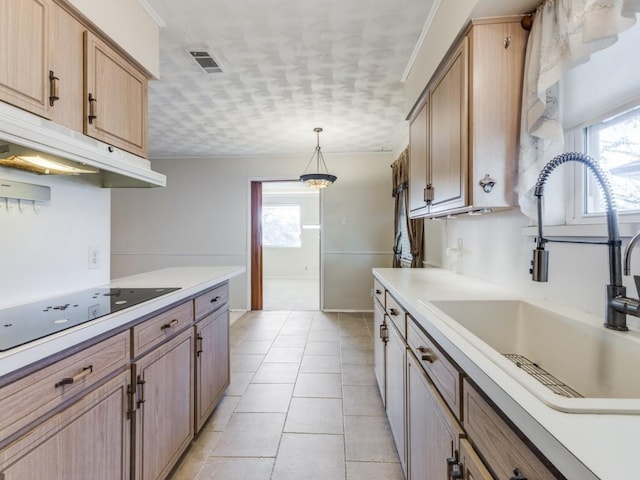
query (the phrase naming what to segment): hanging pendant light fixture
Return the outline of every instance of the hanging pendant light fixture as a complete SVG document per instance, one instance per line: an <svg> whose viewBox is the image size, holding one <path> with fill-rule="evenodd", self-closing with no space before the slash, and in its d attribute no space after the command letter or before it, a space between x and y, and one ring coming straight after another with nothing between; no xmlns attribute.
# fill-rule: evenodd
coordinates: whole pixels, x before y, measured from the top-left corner
<svg viewBox="0 0 640 480"><path fill-rule="evenodd" d="M324 130L317 126L314 130L317 135L317 145L314 152L305 169L305 173L300 176L300 180L308 186L316 188L324 188L331 185L337 180L336 176L329 174L321 150L319 139L319 134ZM316 173L307 173L314 159L315 157L316 169ZM321 172L321 165L323 170Z"/></svg>

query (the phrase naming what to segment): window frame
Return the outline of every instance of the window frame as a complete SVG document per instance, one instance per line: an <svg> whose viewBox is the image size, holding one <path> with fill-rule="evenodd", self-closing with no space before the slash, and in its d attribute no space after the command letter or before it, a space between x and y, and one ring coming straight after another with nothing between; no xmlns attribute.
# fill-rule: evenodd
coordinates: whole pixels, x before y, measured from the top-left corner
<svg viewBox="0 0 640 480"><path fill-rule="evenodd" d="M584 172L586 166L573 162L566 176L567 180L566 213L565 225L606 225L606 212L590 213L585 213L586 193L586 181L587 177ZM566 151L575 151L589 154L589 139L587 133L588 128L620 115L635 108L640 107L640 99L636 99L621 105L570 130L565 136ZM618 212L618 219L620 224L634 224L640 222L640 209L632 211Z"/></svg>

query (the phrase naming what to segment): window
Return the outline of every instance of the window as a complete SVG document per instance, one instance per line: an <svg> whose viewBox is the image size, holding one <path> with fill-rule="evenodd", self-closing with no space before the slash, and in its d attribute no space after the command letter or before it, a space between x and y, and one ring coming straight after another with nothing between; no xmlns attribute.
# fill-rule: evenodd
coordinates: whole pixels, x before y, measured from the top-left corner
<svg viewBox="0 0 640 480"><path fill-rule="evenodd" d="M262 212L262 245L268 247L288 247L297 248L301 247L301 209L300 205L263 205Z"/></svg>
<svg viewBox="0 0 640 480"><path fill-rule="evenodd" d="M610 174L611 187L618 212L635 212L640 213L640 107L635 107L616 116L590 126L585 129L586 152L598 161ZM584 183L583 214L604 213L604 199L599 187L591 174L584 169Z"/></svg>

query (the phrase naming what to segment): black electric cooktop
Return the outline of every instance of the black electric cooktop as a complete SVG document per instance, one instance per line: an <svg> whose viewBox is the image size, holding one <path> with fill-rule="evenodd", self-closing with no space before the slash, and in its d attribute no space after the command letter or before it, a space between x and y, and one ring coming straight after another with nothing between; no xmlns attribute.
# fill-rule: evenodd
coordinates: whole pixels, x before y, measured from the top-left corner
<svg viewBox="0 0 640 480"><path fill-rule="evenodd" d="M90 321L175 291L180 288L95 288L68 294L55 298L0 310L0 352L6 351L10 349Z"/></svg>

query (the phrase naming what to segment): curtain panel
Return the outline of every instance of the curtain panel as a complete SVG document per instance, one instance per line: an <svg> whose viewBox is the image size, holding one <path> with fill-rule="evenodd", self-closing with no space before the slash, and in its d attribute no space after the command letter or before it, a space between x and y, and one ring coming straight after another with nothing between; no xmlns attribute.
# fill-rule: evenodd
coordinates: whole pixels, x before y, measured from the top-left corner
<svg viewBox="0 0 640 480"><path fill-rule="evenodd" d="M392 194L395 199L394 222L394 246L393 267L397 268L401 267L401 253L400 244L401 226L400 224L401 218L405 219L407 223L407 230L411 252L411 268L421 268L424 254L423 250L424 218L413 219L409 219L409 152L407 148L391 166L392 170L393 189ZM404 212L400 211L404 208ZM405 214L401 217L401 213Z"/></svg>
<svg viewBox="0 0 640 480"><path fill-rule="evenodd" d="M533 25L528 40L525 63L521 124L518 192L521 211L531 218L536 218L536 201L533 191L538 175L547 162L564 151L564 135L560 116L559 83L565 70L588 60L590 55L611 45L617 41L618 34L631 27L636 22L636 12L640 11L640 0L544 0L535 13Z"/></svg>

